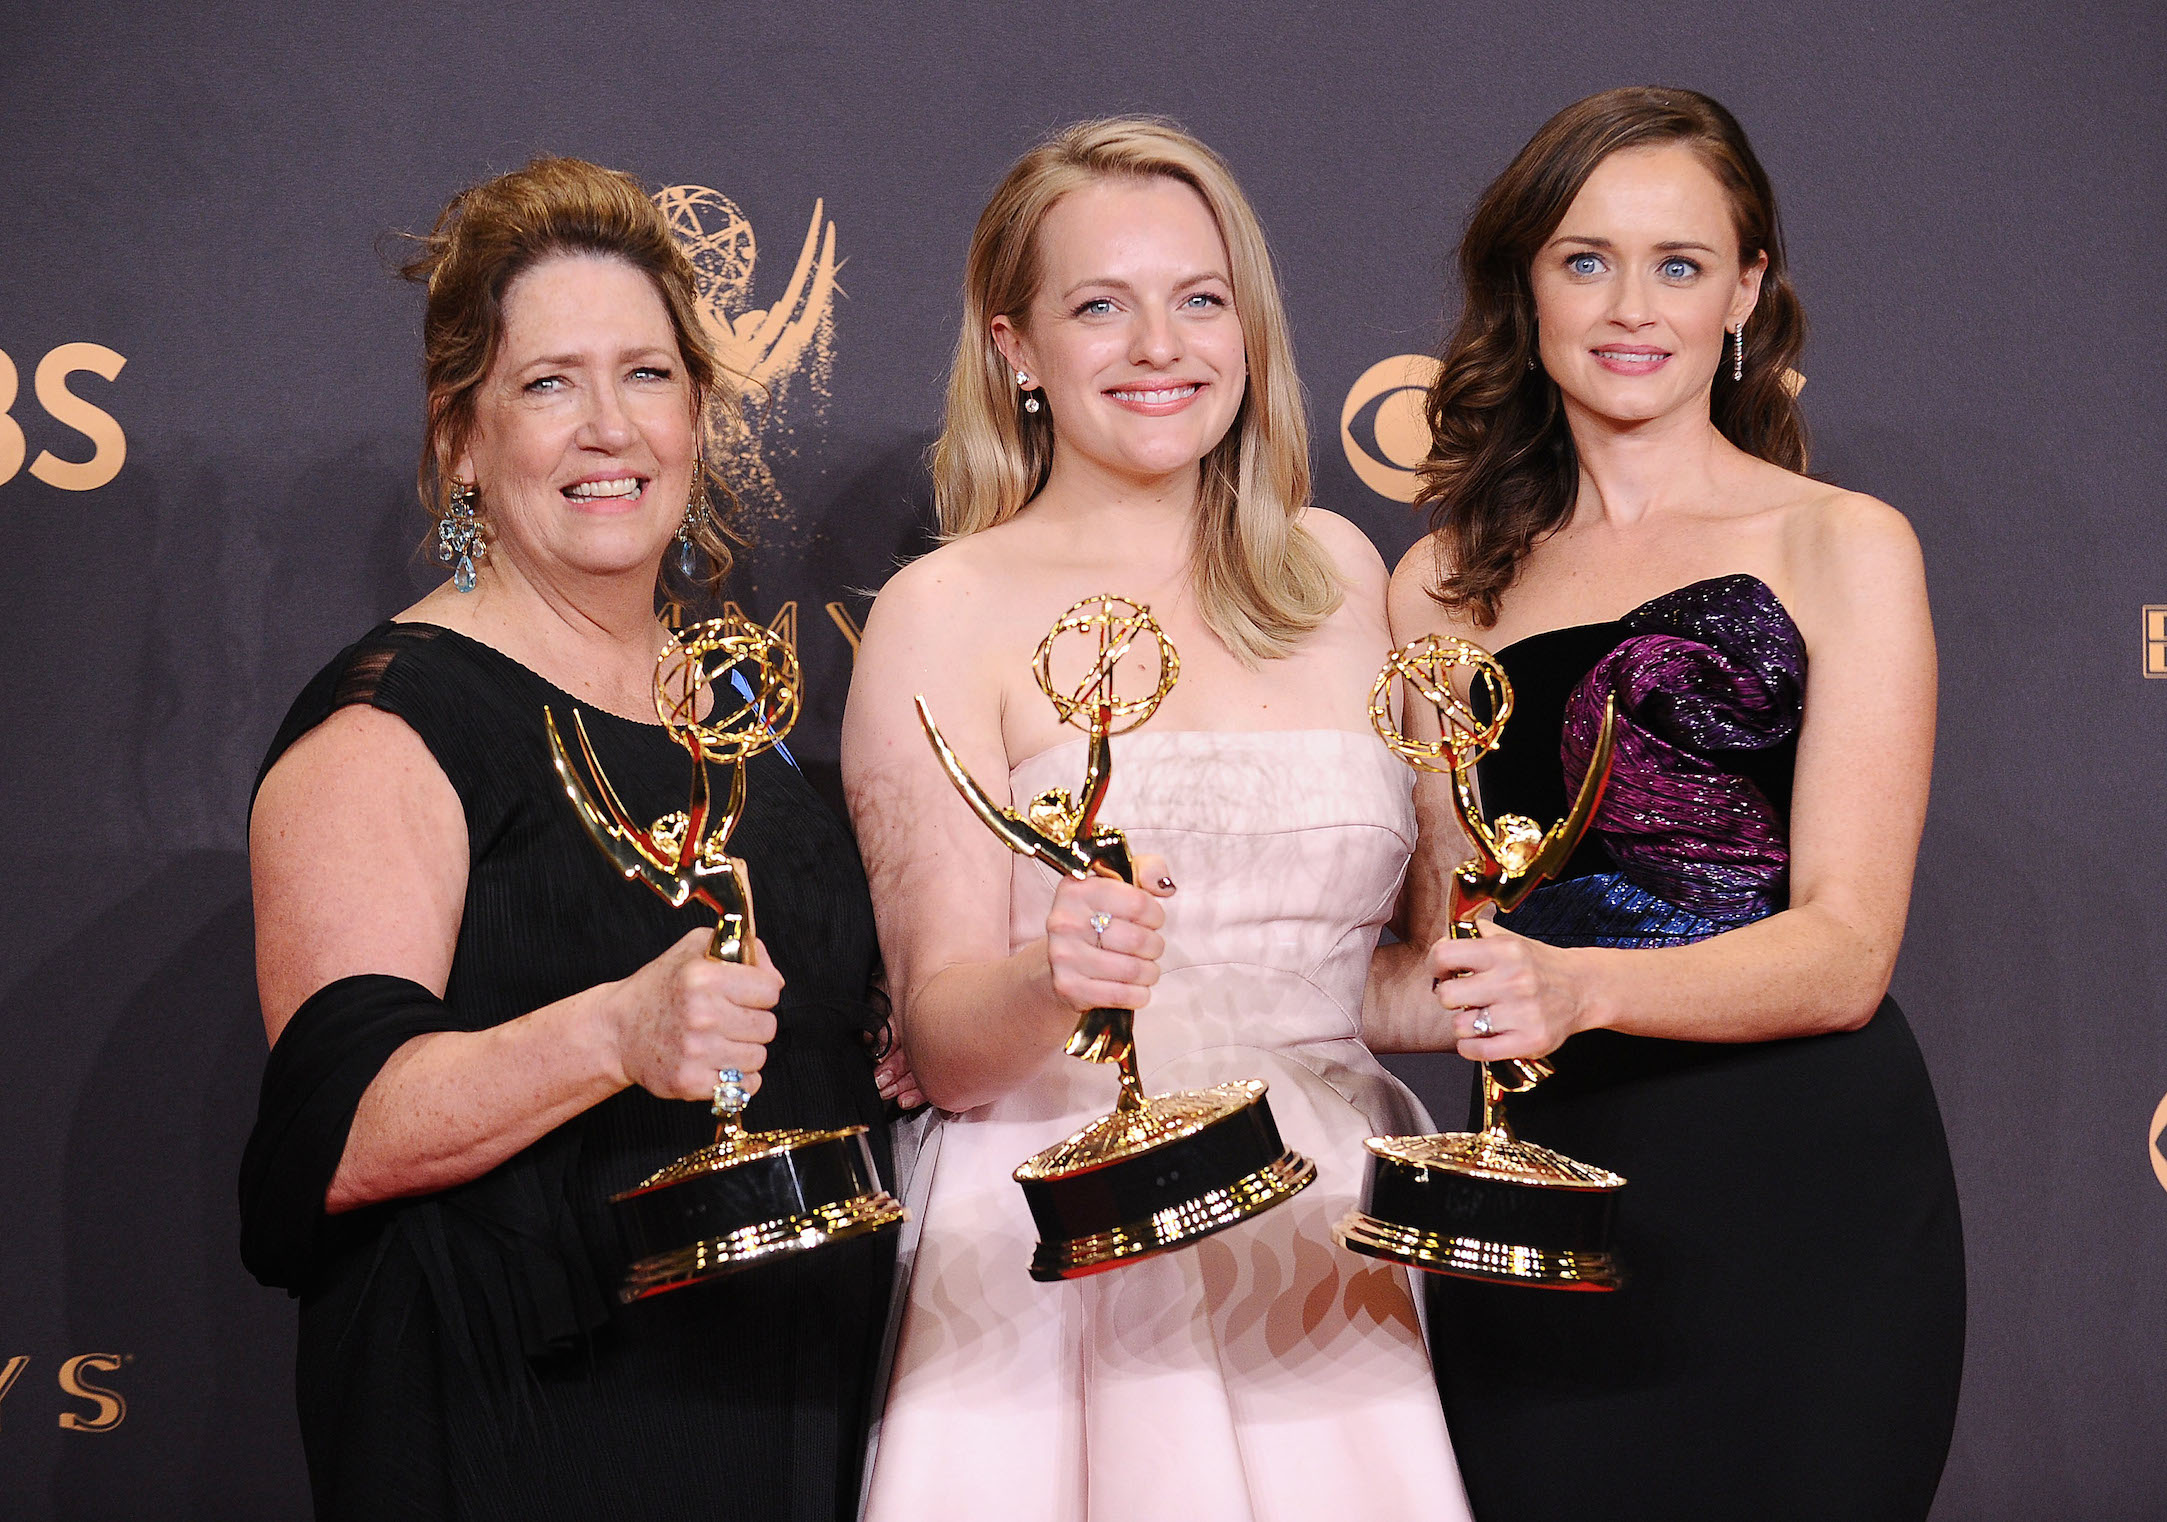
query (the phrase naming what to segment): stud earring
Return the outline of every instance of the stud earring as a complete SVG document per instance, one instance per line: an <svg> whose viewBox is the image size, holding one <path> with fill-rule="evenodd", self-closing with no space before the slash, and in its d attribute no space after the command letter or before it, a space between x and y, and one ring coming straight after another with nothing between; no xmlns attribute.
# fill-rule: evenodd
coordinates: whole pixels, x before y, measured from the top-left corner
<svg viewBox="0 0 2167 1522"><path fill-rule="evenodd" d="M687 501L676 537L677 547L677 566L681 574L689 578L695 575L699 562L699 548L691 535L703 519L704 457L696 455Z"/></svg>
<svg viewBox="0 0 2167 1522"><path fill-rule="evenodd" d="M1743 320L1733 329L1734 348L1733 383L1742 381L1743 371Z"/></svg>
<svg viewBox="0 0 2167 1522"><path fill-rule="evenodd" d="M446 514L439 519L437 556L441 564L454 564L453 585L460 593L472 593L477 585L476 563L486 555L486 535L477 511L478 487L476 483L453 481L448 497Z"/></svg>

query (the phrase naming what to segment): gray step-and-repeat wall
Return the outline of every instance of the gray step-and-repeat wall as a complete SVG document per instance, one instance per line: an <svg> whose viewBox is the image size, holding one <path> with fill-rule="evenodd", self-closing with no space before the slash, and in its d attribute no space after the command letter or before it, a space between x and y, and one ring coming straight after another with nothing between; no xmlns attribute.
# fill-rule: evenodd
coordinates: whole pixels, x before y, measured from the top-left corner
<svg viewBox="0 0 2167 1522"><path fill-rule="evenodd" d="M1548 114L1616 83L1681 83L1716 93L1744 120L1778 184L1814 336L1804 364L1818 470L1907 511L1926 544L1943 656L1943 720L1933 805L1898 986L1931 1064L1958 1164L1970 1261L1970 1340L1960 1424L1937 1518L2096 1519L2167 1516L2167 1037L2160 1018L2167 678L2167 562L2161 553L2164 13L2155 3L1800 7L1402 4L358 6L27 5L0 13L0 623L0 1514L25 1518L294 1518L306 1509L290 1406L293 1307L238 1266L234 1174L261 1066L244 849L248 785L274 725L308 673L437 574L416 556L417 293L387 275L392 231L424 229L453 190L547 150L627 168L667 195L702 264L710 317L776 391L744 468L759 541L736 595L763 617L795 599L813 699L794 744L829 774L863 593L925 544L925 476L968 229L1004 164L1050 126L1122 109L1176 115L1235 164L1275 240L1315 419L1320 501L1362 523L1390 559L1413 541L1414 392L1449 298L1448 248L1475 193ZM1442 1113L1458 1113L1465 1070L1452 1058L1406 1066Z"/></svg>

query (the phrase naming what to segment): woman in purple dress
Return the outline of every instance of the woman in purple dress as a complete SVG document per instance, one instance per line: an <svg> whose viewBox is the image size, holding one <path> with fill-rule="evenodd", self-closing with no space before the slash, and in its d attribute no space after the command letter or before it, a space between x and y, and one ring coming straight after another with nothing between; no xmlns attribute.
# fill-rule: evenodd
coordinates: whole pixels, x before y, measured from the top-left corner
<svg viewBox="0 0 2167 1522"><path fill-rule="evenodd" d="M1617 1244L1627 1281L1617 1294L1561 1294L1439 1278L1432 1281L1432 1350L1474 1511L1481 1520L1925 1517L1948 1447L1961 1364L1964 1281L1955 1189L1932 1087L1902 1012L1885 996L1903 931L1931 769L1936 661L1919 548L1903 517L1883 503L1809 478L1793 368L1804 334L1768 181L1731 114L1693 91L1631 88L1582 100L1550 120L1483 196L1459 251L1466 303L1428 404L1435 442L1423 475L1434 531L1400 563L1390 593L1395 640L1434 631L1470 638L1498 653L1518 698L1502 743L1478 772L1484 810L1556 820L1584 775L1606 697L1618 703L1616 765L1591 830L1560 876L1472 940L1443 939L1447 874L1468 853L1439 778L1417 789L1423 840L1409 881L1409 942L1381 959L1366 1028L1382 1049L1452 1046L1469 1059L1548 1057L1557 1075L1511 1105L1522 1137L1624 1174Z"/></svg>

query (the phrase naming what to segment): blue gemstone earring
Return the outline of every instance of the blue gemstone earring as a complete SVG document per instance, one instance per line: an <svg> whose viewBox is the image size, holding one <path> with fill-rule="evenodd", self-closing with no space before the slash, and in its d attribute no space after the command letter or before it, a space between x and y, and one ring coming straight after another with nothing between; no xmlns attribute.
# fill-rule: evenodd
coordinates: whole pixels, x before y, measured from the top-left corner
<svg viewBox="0 0 2167 1522"><path fill-rule="evenodd" d="M437 557L442 564L454 564L453 585L460 593L471 593L476 587L476 563L486 555L486 533L477 512L478 485L468 482L454 482L449 493L445 515L439 520Z"/></svg>
<svg viewBox="0 0 2167 1522"><path fill-rule="evenodd" d="M691 479L692 483L677 536L677 563L679 571L688 578L695 576L699 563L699 548L692 537L692 533L702 520L704 495L704 457L697 456Z"/></svg>

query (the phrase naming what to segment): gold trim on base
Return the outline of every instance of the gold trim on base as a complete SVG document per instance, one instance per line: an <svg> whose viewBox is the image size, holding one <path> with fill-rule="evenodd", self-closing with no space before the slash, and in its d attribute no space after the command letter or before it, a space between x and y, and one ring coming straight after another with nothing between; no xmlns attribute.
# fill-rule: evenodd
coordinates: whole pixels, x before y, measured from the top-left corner
<svg viewBox="0 0 2167 1522"><path fill-rule="evenodd" d="M1350 1251L1434 1272L1488 1282L1582 1291L1614 1291L1621 1282L1614 1258L1607 1252L1586 1253L1493 1242L1477 1238L1445 1236L1381 1220L1356 1209L1349 1212L1334 1228L1335 1239Z"/></svg>
<svg viewBox="0 0 2167 1522"><path fill-rule="evenodd" d="M1221 1189L1215 1189L1139 1221L1086 1237L1062 1241L1040 1241L1028 1271L1034 1280L1052 1282L1081 1278L1142 1257L1176 1248L1251 1218L1295 1195L1316 1179L1316 1165L1291 1149L1269 1164Z"/></svg>
<svg viewBox="0 0 2167 1522"><path fill-rule="evenodd" d="M736 1132L666 1165L634 1187L612 1197L612 1203L624 1201L653 1190L733 1167L763 1157L772 1156L813 1145L847 1139L867 1133L864 1124L822 1131L791 1130Z"/></svg>
<svg viewBox="0 0 2167 1522"><path fill-rule="evenodd" d="M651 1256L632 1264L619 1291L620 1302L629 1304L673 1289L730 1274L767 1257L812 1249L877 1231L902 1222L908 1214L902 1205L884 1191L821 1207L809 1215L789 1215L683 1248Z"/></svg>
<svg viewBox="0 0 2167 1522"><path fill-rule="evenodd" d="M1119 1109L1098 1118L1068 1138L1032 1156L1014 1170L1012 1176L1018 1184L1057 1180L1130 1159L1184 1139L1259 1103L1269 1088L1263 1080L1236 1080L1207 1089L1148 1096L1133 1108Z"/></svg>
<svg viewBox="0 0 2167 1522"><path fill-rule="evenodd" d="M1377 1157L1413 1170L1437 1169L1463 1176L1523 1186L1589 1191L1606 1191L1622 1188L1628 1180L1614 1172L1517 1139L1501 1128L1477 1132L1367 1138L1364 1146Z"/></svg>

